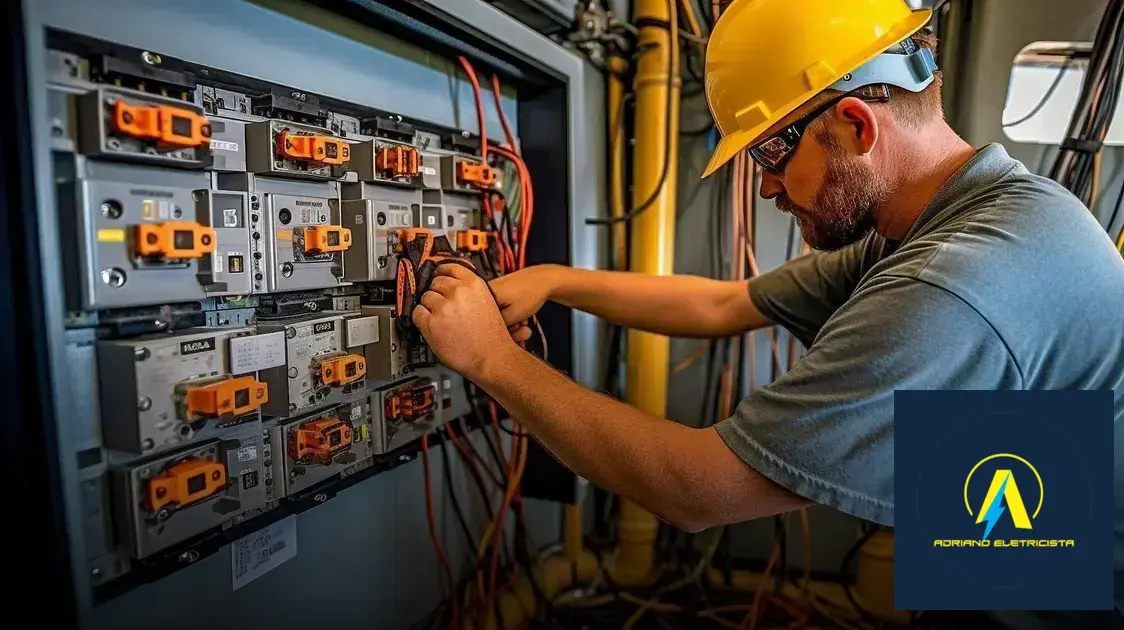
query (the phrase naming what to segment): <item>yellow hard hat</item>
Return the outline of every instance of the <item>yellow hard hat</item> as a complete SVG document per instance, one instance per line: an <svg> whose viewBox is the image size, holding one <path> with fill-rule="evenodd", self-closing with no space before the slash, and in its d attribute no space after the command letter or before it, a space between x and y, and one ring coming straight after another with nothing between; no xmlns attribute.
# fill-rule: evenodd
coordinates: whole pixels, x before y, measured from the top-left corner
<svg viewBox="0 0 1124 630"><path fill-rule="evenodd" d="M931 10L912 11L904 0L735 0L723 13L712 31L706 53L705 86L708 105L722 137L702 176L710 175L740 151L751 145L766 130L817 94L921 29L929 21Z"/></svg>

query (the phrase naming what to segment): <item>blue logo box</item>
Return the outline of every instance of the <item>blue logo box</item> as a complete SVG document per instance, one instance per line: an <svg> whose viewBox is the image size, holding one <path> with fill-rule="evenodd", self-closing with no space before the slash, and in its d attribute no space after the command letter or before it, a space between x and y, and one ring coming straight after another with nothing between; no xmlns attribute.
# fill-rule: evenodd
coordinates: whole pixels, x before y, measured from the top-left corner
<svg viewBox="0 0 1124 630"><path fill-rule="evenodd" d="M1107 391L900 391L895 393L895 607L900 610L1109 610L1113 608L1113 453L1114 392Z"/></svg>

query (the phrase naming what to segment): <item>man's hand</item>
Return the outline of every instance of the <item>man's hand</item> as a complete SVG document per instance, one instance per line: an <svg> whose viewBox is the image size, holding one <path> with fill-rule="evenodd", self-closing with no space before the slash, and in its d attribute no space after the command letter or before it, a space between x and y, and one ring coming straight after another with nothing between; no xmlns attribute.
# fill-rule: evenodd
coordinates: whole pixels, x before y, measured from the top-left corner
<svg viewBox="0 0 1124 630"><path fill-rule="evenodd" d="M506 348L517 349L492 296L485 282L468 269L456 264L445 264L438 267L428 290L421 298L421 303L413 309L412 319L442 363L457 372L471 379L479 377L487 360L501 354Z"/></svg>
<svg viewBox="0 0 1124 630"><path fill-rule="evenodd" d="M528 341L532 333L526 322L529 318L537 313L549 298L554 285L553 276L558 268L554 265L539 265L520 270L494 279L490 284L502 313L504 321L516 342Z"/></svg>

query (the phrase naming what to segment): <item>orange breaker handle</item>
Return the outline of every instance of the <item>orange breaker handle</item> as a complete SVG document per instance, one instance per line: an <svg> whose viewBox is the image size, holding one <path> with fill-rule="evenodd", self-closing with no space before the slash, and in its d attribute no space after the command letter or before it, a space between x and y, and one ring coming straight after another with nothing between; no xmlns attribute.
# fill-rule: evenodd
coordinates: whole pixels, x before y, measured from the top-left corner
<svg viewBox="0 0 1124 630"><path fill-rule="evenodd" d="M217 246L215 229L193 222L163 222L159 223L143 223L135 226L134 245L137 256L152 258L181 259L197 259L214 252Z"/></svg>
<svg viewBox="0 0 1124 630"><path fill-rule="evenodd" d="M350 249L352 242L352 234L350 229L336 226L317 226L304 228L304 247L305 253L316 254L341 252Z"/></svg>
<svg viewBox="0 0 1124 630"><path fill-rule="evenodd" d="M365 357L355 354L348 354L326 359L319 363L320 382L330 386L343 386L359 380L365 376L366 372Z"/></svg>
<svg viewBox="0 0 1124 630"><path fill-rule="evenodd" d="M475 252L481 252L486 250L488 246L488 233L483 231L474 229L468 229L457 232L457 249L462 251Z"/></svg>
<svg viewBox="0 0 1124 630"><path fill-rule="evenodd" d="M192 148L209 145L211 130L210 122L204 117L192 111L165 105L131 105L119 99L114 105L113 116L114 129L119 133L140 139L156 141L160 144L175 147Z"/></svg>
<svg viewBox="0 0 1124 630"><path fill-rule="evenodd" d="M223 489L228 481L224 464L207 459L199 458L189 458L167 468L165 471L149 480L146 489L146 498L148 507L152 512L156 512L169 505L184 507L204 499Z"/></svg>
<svg viewBox="0 0 1124 630"><path fill-rule="evenodd" d="M337 453L348 448L353 440L353 431L350 425L335 418L330 417L317 419L303 424L291 435L289 446L289 454L292 459L299 460L306 456L310 456L324 463Z"/></svg>
<svg viewBox="0 0 1124 630"><path fill-rule="evenodd" d="M291 159L304 160L326 165L339 166L345 164L350 161L350 143L323 135L299 135L291 133L286 129L279 133L277 140L277 151L280 156Z"/></svg>
<svg viewBox="0 0 1124 630"><path fill-rule="evenodd" d="M375 169L392 177L417 177L420 171L421 157L415 147L397 145L392 147L377 147L375 158Z"/></svg>
<svg viewBox="0 0 1124 630"><path fill-rule="evenodd" d="M200 417L240 416L255 411L268 401L268 387L266 383L258 382L253 376L246 376L221 381L203 386L188 388L186 395L186 408L188 421Z"/></svg>
<svg viewBox="0 0 1124 630"><path fill-rule="evenodd" d="M488 164L467 162L463 161L457 163L456 172L456 180L463 185L469 185L481 188L492 188L497 180L496 172Z"/></svg>

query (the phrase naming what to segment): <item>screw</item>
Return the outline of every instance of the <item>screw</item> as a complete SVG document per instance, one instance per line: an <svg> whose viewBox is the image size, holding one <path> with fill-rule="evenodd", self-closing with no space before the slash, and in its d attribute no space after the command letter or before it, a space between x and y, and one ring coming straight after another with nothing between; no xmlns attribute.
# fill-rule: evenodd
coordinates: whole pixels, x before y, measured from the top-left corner
<svg viewBox="0 0 1124 630"><path fill-rule="evenodd" d="M134 357L136 361L143 361L150 357L150 351L145 347L139 347L134 350Z"/></svg>
<svg viewBox="0 0 1124 630"><path fill-rule="evenodd" d="M178 556L178 561L185 563L192 563L199 559L199 553L193 550L189 550L184 552Z"/></svg>
<svg viewBox="0 0 1124 630"><path fill-rule="evenodd" d="M147 411L151 408L152 404L152 400L146 397L142 397L138 402L138 410L144 412L142 411Z"/></svg>
<svg viewBox="0 0 1124 630"><path fill-rule="evenodd" d="M380 256L377 260L377 265L379 269L385 269L388 264L386 256Z"/></svg>
<svg viewBox="0 0 1124 630"><path fill-rule="evenodd" d="M117 219L121 217L124 212L120 203L114 200L107 200L101 204L100 208L104 217L110 219Z"/></svg>
<svg viewBox="0 0 1124 630"><path fill-rule="evenodd" d="M109 139L107 142L107 147L111 150L118 150L120 147L120 142L116 139Z"/></svg>
<svg viewBox="0 0 1124 630"><path fill-rule="evenodd" d="M404 454L399 456L398 460L401 462L405 463L410 461L410 456Z"/></svg>
<svg viewBox="0 0 1124 630"><path fill-rule="evenodd" d="M96 578L96 577L100 577L101 573L100 569L97 568L93 568L91 572L92 576Z"/></svg>
<svg viewBox="0 0 1124 630"><path fill-rule="evenodd" d="M466 139L470 137L470 132L466 130L461 131L461 136Z"/></svg>
<svg viewBox="0 0 1124 630"><path fill-rule="evenodd" d="M279 169L283 169L285 167L284 166L283 162L278 160L274 164L275 168Z"/></svg>
<svg viewBox="0 0 1124 630"><path fill-rule="evenodd" d="M157 65L161 63L161 57L153 53L147 51L143 51L141 56L142 60L147 64L152 65Z"/></svg>
<svg viewBox="0 0 1124 630"><path fill-rule="evenodd" d="M140 471L140 476L142 479L146 479L150 477L151 475L151 470L147 468L145 468ZM146 440L146 442L150 442L150 440Z"/></svg>
<svg viewBox="0 0 1124 630"><path fill-rule="evenodd" d="M174 211L173 212L173 216L176 218L181 218L183 214L182 209L179 207L175 207Z"/></svg>

